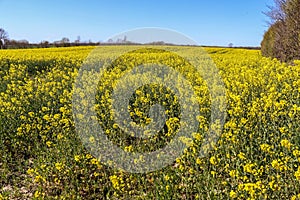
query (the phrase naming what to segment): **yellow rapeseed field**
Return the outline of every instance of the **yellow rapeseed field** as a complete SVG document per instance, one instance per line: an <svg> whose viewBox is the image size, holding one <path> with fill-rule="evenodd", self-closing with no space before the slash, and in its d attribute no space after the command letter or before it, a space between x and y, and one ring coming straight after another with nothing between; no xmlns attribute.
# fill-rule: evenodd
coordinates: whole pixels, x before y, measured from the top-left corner
<svg viewBox="0 0 300 200"><path fill-rule="evenodd" d="M0 50L0 199L294 199L300 199L300 62L296 61L290 65L268 58L262 57L259 50L252 50L225 48L205 48L218 70L218 75L223 79L226 95L226 119L220 136L215 146L203 157L198 157L203 139L209 129L212 100L209 89L210 85L200 76L192 65L173 52L183 52L196 62L202 56L197 53L199 47L167 47L170 52L165 52L154 46L101 46L102 53L100 59L103 65L112 63L102 75L106 81L100 81L96 86L95 104L96 118L106 134L107 138L126 152L143 152L154 151L161 148L175 138L184 118L181 111L191 105L180 105L180 97L170 89L157 84L149 84L138 88L132 95L126 107L130 118L138 124L150 124L152 119L149 115L150 107L157 103L165 105L166 122L158 134L149 136L146 131L144 137L137 139L132 135L122 132L111 111L113 90L117 83L126 71L140 64L157 60L162 64L170 66L185 77L190 83L196 98L190 101L199 104L198 126L191 138L179 137L182 142L189 144L179 157L162 169L141 173L132 173L114 168L106 163L100 162L83 143L77 132L74 118L85 120L84 116L74 116L73 102L74 92L81 96L80 106L86 107L85 93L74 87L76 79L83 64L95 47L79 47L15 50ZM86 143L93 144L99 143L99 137L88 136ZM131 53L115 59L116 52L132 49ZM185 95L185 89L179 89L180 94ZM127 81L134 83L138 77ZM87 78L93 75L86 73Z"/></svg>

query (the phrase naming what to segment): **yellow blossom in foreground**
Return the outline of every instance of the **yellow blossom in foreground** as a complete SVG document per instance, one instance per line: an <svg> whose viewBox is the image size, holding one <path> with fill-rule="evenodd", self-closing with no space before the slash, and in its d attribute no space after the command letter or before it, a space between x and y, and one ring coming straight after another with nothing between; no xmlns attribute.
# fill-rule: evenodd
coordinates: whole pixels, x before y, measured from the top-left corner
<svg viewBox="0 0 300 200"><path fill-rule="evenodd" d="M300 180L300 167L298 167L298 169L294 174L294 175L299 182Z"/></svg>
<svg viewBox="0 0 300 200"><path fill-rule="evenodd" d="M230 193L230 198L234 198L232 199L237 198L237 193L235 191L231 190Z"/></svg>
<svg viewBox="0 0 300 200"><path fill-rule="evenodd" d="M284 139L282 141L281 139L281 143L280 141L282 147L284 147L288 149L290 149L292 145L289 141L290 140Z"/></svg>
<svg viewBox="0 0 300 200"><path fill-rule="evenodd" d="M59 171L63 169L63 164L59 162L57 163L55 163L55 168Z"/></svg>

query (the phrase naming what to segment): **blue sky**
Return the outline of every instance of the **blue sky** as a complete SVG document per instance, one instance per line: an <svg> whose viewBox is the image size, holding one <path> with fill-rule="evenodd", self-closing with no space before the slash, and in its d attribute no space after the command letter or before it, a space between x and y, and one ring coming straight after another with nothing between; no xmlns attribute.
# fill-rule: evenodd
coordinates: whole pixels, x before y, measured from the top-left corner
<svg viewBox="0 0 300 200"><path fill-rule="evenodd" d="M191 38L201 45L212 45L227 46L230 42L237 46L259 46L264 33L267 29L267 18L262 12L267 10L267 5L273 5L273 0L191 0L182 0L178 1L174 0L96 0L94 1L86 0L0 0L0 27L4 28L9 34L9 38L18 40L25 39L31 42L39 42L43 40L54 41L59 40L63 37L68 37L73 42L79 35L82 41L103 41L118 33L142 27L157 27L171 29L184 34Z"/></svg>

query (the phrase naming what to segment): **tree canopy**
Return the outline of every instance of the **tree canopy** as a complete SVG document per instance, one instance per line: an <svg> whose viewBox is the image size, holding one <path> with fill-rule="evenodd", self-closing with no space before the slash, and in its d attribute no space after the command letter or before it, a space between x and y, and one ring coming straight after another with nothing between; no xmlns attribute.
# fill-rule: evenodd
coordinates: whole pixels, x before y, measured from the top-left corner
<svg viewBox="0 0 300 200"><path fill-rule="evenodd" d="M300 59L300 0L275 0L275 6L269 7L269 11L265 13L271 20L270 26L268 30L264 35L263 41L261 43L262 54L265 56L276 58L282 61L287 62L297 59Z"/></svg>

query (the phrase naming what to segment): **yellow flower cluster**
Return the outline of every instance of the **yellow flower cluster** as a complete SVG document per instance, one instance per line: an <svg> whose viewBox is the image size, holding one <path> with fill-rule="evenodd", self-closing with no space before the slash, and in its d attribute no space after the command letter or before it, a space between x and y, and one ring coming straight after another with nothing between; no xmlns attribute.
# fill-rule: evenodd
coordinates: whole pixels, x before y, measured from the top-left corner
<svg viewBox="0 0 300 200"><path fill-rule="evenodd" d="M18 199L25 189L35 198L49 197L55 199L75 199L79 197L83 199L182 199L300 199L299 191L300 185L300 78L300 62L296 61L294 65L282 64L275 59L263 58L258 50L215 48L205 48L218 68L218 74L222 77L226 89L227 117L220 137L216 145L205 158L198 158L202 143L210 128L218 127L218 124L211 124L210 114L216 108L211 108L212 102L208 84L189 62L178 56L175 52L181 52L202 64L199 47L166 47L170 52L140 46L102 46L101 64L108 66L97 86L94 105L97 115L90 118L96 118L110 141L128 153L154 152L170 143L175 138L188 146L172 164L160 170L143 174L134 174L112 168L101 163L101 155L91 155L89 151L102 141L95 135L89 135L84 142L77 135L74 118L81 120L91 120L83 115L73 116L72 110L79 109L73 107L72 96L75 91L81 98L80 106L85 108L89 101L85 91L74 87L74 83L79 71L88 55L95 47L81 47L15 50L0 50L0 153L2 157L0 163L0 181L6 186L15 184L14 193L0 188L0 199ZM175 137L184 124L181 111L190 107L190 104L181 104L180 99L187 94L183 87L177 85L180 96L171 89L159 84L148 84L140 87L133 91L128 103L121 100L121 104L129 104L124 107L132 123L144 127L152 124L151 107L156 104L163 105L166 118L163 128L153 135L147 130L141 138L134 137L134 133L123 129L115 120L116 115L112 108L112 95L118 80L128 73L132 68L144 63L154 63L157 61L171 67L184 76L190 83L196 97L191 98L189 102L198 104L199 111L197 131L191 133L191 137ZM132 76L121 89L135 84L141 76ZM95 72L91 70L83 75L88 83ZM117 52L127 50L131 53L116 58ZM144 162L148 158L141 156L132 163ZM91 143L90 150L82 143ZM166 80L174 78L166 73ZM150 78L146 71L145 79ZM83 88L88 91L93 88Z"/></svg>

